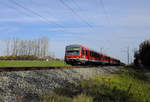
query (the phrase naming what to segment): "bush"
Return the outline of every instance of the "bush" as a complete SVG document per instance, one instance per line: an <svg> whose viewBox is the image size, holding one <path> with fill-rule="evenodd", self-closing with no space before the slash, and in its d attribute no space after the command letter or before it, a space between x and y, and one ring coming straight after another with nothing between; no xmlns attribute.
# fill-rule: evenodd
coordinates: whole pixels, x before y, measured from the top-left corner
<svg viewBox="0 0 150 102"><path fill-rule="evenodd" d="M0 56L0 60L38 60L39 58L37 56L33 55L23 55L17 56L13 55L11 56Z"/></svg>
<svg viewBox="0 0 150 102"><path fill-rule="evenodd" d="M150 50L148 51L146 51L148 52L144 55L142 63L147 66L150 66Z"/></svg>
<svg viewBox="0 0 150 102"><path fill-rule="evenodd" d="M140 44L139 52L140 56L140 58L142 62L143 65L148 65L146 66L150 65L150 40L145 40L144 42Z"/></svg>
<svg viewBox="0 0 150 102"><path fill-rule="evenodd" d="M135 57L134 62L135 65L142 64L146 66L150 66L150 40L145 40L145 41L141 43L139 47L139 51L136 51L134 54L134 59Z"/></svg>

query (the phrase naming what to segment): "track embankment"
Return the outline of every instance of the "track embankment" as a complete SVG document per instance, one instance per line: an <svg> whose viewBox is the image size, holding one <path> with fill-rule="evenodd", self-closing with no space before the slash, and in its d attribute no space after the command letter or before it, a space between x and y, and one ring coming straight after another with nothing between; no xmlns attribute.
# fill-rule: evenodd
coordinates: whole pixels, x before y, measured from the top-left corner
<svg viewBox="0 0 150 102"><path fill-rule="evenodd" d="M18 71L26 71L39 70L45 70L58 69L64 69L77 68L81 68L84 66L44 66L42 67L0 67L0 72L5 72ZM86 66L85 68L87 68Z"/></svg>
<svg viewBox="0 0 150 102"><path fill-rule="evenodd" d="M54 89L54 88L59 87L68 86L72 83L77 83L82 80L84 79L88 79L94 76L95 75L102 75L112 73L115 71L120 69L124 67L120 66L103 66L105 67L101 67L79 68L60 68L58 67L59 70L55 70L58 68L50 69L52 70L47 69L37 70L30 70L30 72L27 68L28 71L22 70L24 71L13 71L9 72L3 71L5 72L0 72L0 102L37 102L46 94ZM8 69L10 69L9 66Z"/></svg>

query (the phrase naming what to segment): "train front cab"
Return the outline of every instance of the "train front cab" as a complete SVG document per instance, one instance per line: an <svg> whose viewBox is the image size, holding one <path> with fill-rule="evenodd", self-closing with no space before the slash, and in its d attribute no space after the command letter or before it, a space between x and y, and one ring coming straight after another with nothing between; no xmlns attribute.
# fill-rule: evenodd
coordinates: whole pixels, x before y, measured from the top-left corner
<svg viewBox="0 0 150 102"><path fill-rule="evenodd" d="M86 64L88 61L88 54L89 50L88 52L89 49L83 46L75 45L71 45L66 47L65 57L65 61L67 64L76 65ZM74 52L78 52L78 54L72 53Z"/></svg>

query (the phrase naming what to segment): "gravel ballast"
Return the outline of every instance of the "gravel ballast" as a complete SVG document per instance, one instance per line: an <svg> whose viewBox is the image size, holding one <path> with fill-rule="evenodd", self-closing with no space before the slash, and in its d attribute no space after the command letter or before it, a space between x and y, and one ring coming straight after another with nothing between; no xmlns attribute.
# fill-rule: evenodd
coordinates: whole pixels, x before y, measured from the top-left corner
<svg viewBox="0 0 150 102"><path fill-rule="evenodd" d="M104 67L100 67L82 68L62 69L43 70L26 71L8 72L0 72L0 102L36 102L42 98L42 97L53 89L57 87L62 87L70 84L71 83L76 83L81 80L90 78L94 75L102 75L111 73L124 67L120 66L106 66Z"/></svg>

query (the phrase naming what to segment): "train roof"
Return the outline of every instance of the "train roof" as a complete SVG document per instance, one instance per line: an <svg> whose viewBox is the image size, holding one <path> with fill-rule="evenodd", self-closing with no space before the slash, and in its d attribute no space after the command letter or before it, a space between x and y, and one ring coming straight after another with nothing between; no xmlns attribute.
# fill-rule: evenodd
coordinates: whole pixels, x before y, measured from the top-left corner
<svg viewBox="0 0 150 102"><path fill-rule="evenodd" d="M71 47L69 46L74 47L81 47L83 45L75 44L71 44L73 45L69 45L65 47Z"/></svg>
<svg viewBox="0 0 150 102"><path fill-rule="evenodd" d="M84 47L89 49L88 47L82 45L76 44L71 44L73 45L69 45L65 47ZM90 50L96 53L102 54L104 53L100 53L92 49L90 49Z"/></svg>

